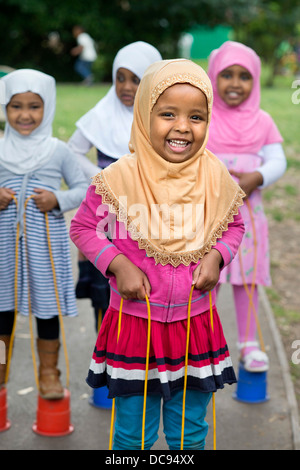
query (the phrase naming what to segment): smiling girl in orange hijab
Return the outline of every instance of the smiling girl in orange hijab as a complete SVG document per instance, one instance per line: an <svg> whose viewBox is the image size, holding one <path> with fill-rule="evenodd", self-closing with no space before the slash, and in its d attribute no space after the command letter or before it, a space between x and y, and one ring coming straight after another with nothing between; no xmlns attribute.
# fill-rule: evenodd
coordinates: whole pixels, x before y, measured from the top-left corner
<svg viewBox="0 0 300 470"><path fill-rule="evenodd" d="M111 289L110 306L104 318L93 355L87 380L89 385L96 388L108 384L110 398L116 398L117 413L115 426L114 449L141 449L142 419L147 337L147 313L146 294L149 299L151 311L151 336L145 433L145 449L150 449L157 438L162 398L163 402L164 430L170 449L180 449L180 436L185 367L185 354L189 297L192 286L191 315L184 449L203 449L208 427L205 421L206 408L214 391L236 381L229 353L215 305L213 309L214 333L210 327L209 290L215 302L215 289L221 268L229 263L236 252L245 230L238 210L244 194L240 187L233 181L225 167L206 147L212 102L212 91L209 79L203 70L191 61L179 59L157 62L148 68L141 82L135 99L133 123L129 148L131 152L95 176L86 197L71 224L71 238L78 247L110 281ZM117 341L119 309L121 296L124 300L120 335Z"/></svg>

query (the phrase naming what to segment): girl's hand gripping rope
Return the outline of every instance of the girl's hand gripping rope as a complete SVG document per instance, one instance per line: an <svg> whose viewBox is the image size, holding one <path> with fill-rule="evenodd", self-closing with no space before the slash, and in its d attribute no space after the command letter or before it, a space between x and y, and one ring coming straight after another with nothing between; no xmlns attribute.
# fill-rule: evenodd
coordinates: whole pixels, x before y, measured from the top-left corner
<svg viewBox="0 0 300 470"><path fill-rule="evenodd" d="M38 209L42 212L45 213L50 211L53 209L58 207L58 202L54 193L50 191L41 188L37 188L33 190L36 194L37 195L32 196Z"/></svg>
<svg viewBox="0 0 300 470"><path fill-rule="evenodd" d="M203 257L200 263L196 268L193 273L193 279L192 283L197 289L205 291L212 291L218 282L220 270L220 266L223 260L221 254L215 249L213 249Z"/></svg>
<svg viewBox="0 0 300 470"><path fill-rule="evenodd" d="M257 171L251 172L238 172L234 170L230 169L229 171L231 175L237 178L238 182L240 186L246 194L246 198L248 198L254 190L258 187L263 184L263 177L261 173Z"/></svg>
<svg viewBox="0 0 300 470"><path fill-rule="evenodd" d="M0 190L0 210L2 210L6 208L12 200L13 197L16 193L12 189L8 188L1 187Z"/></svg>
<svg viewBox="0 0 300 470"><path fill-rule="evenodd" d="M118 290L121 296L125 300L134 299L143 300L147 297L150 298L151 287L150 283L146 274L142 271L135 265L125 256L125 255L121 254L116 256L110 264L108 270L115 275L117 283Z"/></svg>

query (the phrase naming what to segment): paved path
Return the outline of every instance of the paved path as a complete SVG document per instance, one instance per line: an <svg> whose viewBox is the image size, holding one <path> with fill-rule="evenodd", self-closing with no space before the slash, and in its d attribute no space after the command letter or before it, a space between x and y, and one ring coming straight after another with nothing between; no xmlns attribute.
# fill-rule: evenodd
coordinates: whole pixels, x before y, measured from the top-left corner
<svg viewBox="0 0 300 470"><path fill-rule="evenodd" d="M78 304L80 315L76 318L65 319L64 323L66 332L70 362L71 421L75 428L73 433L64 437L46 437L38 435L32 431L32 425L35 420L37 405L37 394L35 386L31 354L28 318L18 317L17 329L8 392L8 414L12 424L8 431L0 433L0 450L22 449L81 450L108 450L111 411L95 408L89 404L90 388L84 383L96 337L94 329L93 314L89 300L80 300ZM285 450L300 449L298 412L286 359L267 298L262 294L260 320L265 343L270 359L270 369L267 375L268 391L270 398L267 402L259 404L245 404L231 398L236 386L228 386L216 394L217 450ZM221 289L218 306L226 337L235 366L237 367L236 330L231 289L226 286ZM154 448L158 450L168 449L161 435ZM74 277L77 278L76 251L72 246ZM207 449L212 449L212 427L211 425L207 441ZM63 372L62 381L65 377L64 368L64 355L61 351L60 366ZM212 424L212 410L210 405L206 419Z"/></svg>

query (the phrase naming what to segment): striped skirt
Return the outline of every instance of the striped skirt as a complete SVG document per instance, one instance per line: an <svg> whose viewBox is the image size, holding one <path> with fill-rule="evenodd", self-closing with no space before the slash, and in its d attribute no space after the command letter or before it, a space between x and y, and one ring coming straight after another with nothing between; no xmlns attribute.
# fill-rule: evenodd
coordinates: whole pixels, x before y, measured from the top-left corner
<svg viewBox="0 0 300 470"><path fill-rule="evenodd" d="M98 388L107 384L110 398L123 396L142 395L144 391L148 320L122 313L120 337L117 342L119 312L110 307L104 317L94 350L86 382L93 388ZM213 315L214 329L212 333L209 310L191 318L187 376L187 388L207 392L212 392L224 387L225 383L231 384L236 382L236 378L218 314L214 307ZM187 320L168 323L151 321L151 336L147 390L149 394L159 394L166 400L170 399L172 392L183 388L185 369L185 360L187 329Z"/></svg>
<svg viewBox="0 0 300 470"><path fill-rule="evenodd" d="M35 202L31 199L28 203L26 210L26 241L24 234L18 239L17 288L17 301L18 312L26 316L29 314L30 306L33 315L42 319L48 319L58 315L58 310L52 266L51 262L44 214L37 209ZM48 215L51 248L53 259L60 306L62 315L74 316L78 314L77 309L75 294L70 251L70 242L67 229L63 215L56 215L52 210ZM16 236L16 228L17 208L15 202L11 201L5 210L0 211L0 312L13 311L15 307ZM53 192L52 188L32 179L28 184L26 191L26 198L35 193L33 188L40 187ZM16 191L18 201L22 178L17 177L11 181L7 182L6 186Z"/></svg>

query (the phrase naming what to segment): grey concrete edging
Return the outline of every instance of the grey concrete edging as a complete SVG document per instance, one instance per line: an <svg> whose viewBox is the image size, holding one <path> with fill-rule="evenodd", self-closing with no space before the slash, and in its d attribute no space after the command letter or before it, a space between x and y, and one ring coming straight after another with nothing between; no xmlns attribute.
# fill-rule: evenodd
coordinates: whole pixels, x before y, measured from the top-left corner
<svg viewBox="0 0 300 470"><path fill-rule="evenodd" d="M260 295L259 293L260 299L263 304L264 308L270 327L276 347L279 363L281 367L286 390L287 399L289 407L292 429L294 450L300 450L300 438L299 415L299 411L293 384L290 373L289 365L279 331L276 324L273 312L265 291L263 287L259 285Z"/></svg>

